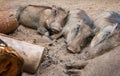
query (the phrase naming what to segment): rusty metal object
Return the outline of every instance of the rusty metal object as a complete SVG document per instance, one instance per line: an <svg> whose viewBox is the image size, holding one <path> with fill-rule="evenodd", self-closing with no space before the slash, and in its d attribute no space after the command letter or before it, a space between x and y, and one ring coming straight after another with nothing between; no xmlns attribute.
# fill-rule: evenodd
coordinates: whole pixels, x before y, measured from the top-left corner
<svg viewBox="0 0 120 76"><path fill-rule="evenodd" d="M37 70L40 64L40 62L43 57L44 49L44 47L32 44L22 41L21 41L14 39L2 34L0 34L0 39L1 39L11 47L17 51L22 58L23 56L24 61L23 70L25 72L31 73L35 73Z"/></svg>
<svg viewBox="0 0 120 76"><path fill-rule="evenodd" d="M17 29L18 25L18 23L16 17L9 11L0 11L0 33L9 34L13 32Z"/></svg>
<svg viewBox="0 0 120 76"><path fill-rule="evenodd" d="M6 45L8 44L4 43L1 39L0 42L0 76L17 76L22 74L23 66L24 61L22 57L20 56L19 55L15 50L8 46Z"/></svg>

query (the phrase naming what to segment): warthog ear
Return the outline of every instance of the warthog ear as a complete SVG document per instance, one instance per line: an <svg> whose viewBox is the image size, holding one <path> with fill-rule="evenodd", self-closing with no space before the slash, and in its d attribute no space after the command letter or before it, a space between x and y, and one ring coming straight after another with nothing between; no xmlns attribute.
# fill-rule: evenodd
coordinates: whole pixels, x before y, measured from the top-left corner
<svg viewBox="0 0 120 76"><path fill-rule="evenodd" d="M57 9L56 5L52 5L52 13L50 13L54 16L58 15L57 14Z"/></svg>

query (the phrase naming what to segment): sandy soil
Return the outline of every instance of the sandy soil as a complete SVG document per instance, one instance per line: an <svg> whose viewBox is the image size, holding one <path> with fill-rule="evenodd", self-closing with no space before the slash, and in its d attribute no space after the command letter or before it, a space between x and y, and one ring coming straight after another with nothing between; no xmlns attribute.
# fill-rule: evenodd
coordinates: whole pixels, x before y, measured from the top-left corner
<svg viewBox="0 0 120 76"><path fill-rule="evenodd" d="M45 37L42 37L35 32L37 31L29 28L23 27L21 24L20 26L11 36L16 38L22 40L33 43L39 45L45 46L47 48L46 52L46 56L40 66L36 74L32 75L26 74L24 72L23 76L69 76L63 72L65 72L65 64L71 62L75 62L73 61L79 60L79 54L72 54L67 51L65 47L66 46L64 42L64 38L59 39L56 43L55 41L54 44L50 46L47 44L52 42L51 40ZM70 9L79 8L85 10L92 19L94 20L95 17L100 13L104 11L115 11L120 13L120 1L118 0L0 0L0 10L11 10L15 12L15 10L19 7L23 5L33 4L38 5L48 5L50 6L55 5L60 6L66 9Z"/></svg>

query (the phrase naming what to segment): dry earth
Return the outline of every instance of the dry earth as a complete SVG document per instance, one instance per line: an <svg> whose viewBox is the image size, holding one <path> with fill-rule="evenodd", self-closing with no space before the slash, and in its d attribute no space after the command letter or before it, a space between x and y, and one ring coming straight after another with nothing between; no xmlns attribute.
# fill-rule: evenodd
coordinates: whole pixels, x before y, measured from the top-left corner
<svg viewBox="0 0 120 76"><path fill-rule="evenodd" d="M64 38L59 39L59 40L52 45L51 46L47 46L49 45L47 44L53 42L49 39L45 37L42 37L36 33L36 31L32 29L24 27L21 24L20 26L11 36L16 38L22 40L33 43L39 45L41 45L47 47L46 56L43 61L38 70L36 74L32 75L27 74L23 73L23 76L68 76L68 75L64 73L65 69L65 63L74 62L75 60L79 60L79 54L72 54L67 51L65 47ZM15 10L19 7L23 5L33 4L38 5L50 5L48 6L56 5L62 7L66 9L70 9L79 8L85 10L92 19L94 20L95 17L100 13L104 11L115 11L120 13L120 1L118 0L0 0L0 10L11 10L15 12Z"/></svg>

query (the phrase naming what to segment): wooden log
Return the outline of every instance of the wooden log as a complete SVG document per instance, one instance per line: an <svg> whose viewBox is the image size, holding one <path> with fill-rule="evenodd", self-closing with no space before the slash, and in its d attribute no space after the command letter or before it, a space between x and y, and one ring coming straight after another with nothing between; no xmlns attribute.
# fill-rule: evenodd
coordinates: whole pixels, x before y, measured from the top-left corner
<svg viewBox="0 0 120 76"><path fill-rule="evenodd" d="M22 74L23 64L24 61L22 57L20 56L19 55L17 52L10 47L8 47L6 43L4 43L1 39L0 42L0 76L20 76Z"/></svg>
<svg viewBox="0 0 120 76"><path fill-rule="evenodd" d="M22 41L21 41L14 39L2 34L0 34L0 39L1 39L8 44L8 46L12 47L14 49L18 52L21 57L23 57L24 61L23 71L26 72L31 73L35 73L37 70L40 64L40 62L42 58L44 51L44 47L36 45Z"/></svg>
<svg viewBox="0 0 120 76"><path fill-rule="evenodd" d="M18 25L17 19L16 19L15 15L12 15L14 14L9 11L0 11L0 33L9 34L13 32L17 29Z"/></svg>

